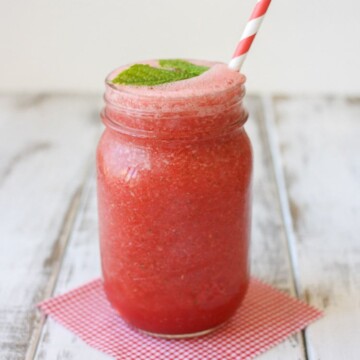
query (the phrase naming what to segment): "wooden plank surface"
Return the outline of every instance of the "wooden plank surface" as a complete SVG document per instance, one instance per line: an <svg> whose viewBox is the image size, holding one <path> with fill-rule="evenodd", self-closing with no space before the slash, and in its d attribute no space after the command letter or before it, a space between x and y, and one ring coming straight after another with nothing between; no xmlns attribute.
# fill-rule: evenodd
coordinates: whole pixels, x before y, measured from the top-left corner
<svg viewBox="0 0 360 360"><path fill-rule="evenodd" d="M268 98L264 103L257 97L248 97L247 101L251 116L246 126L254 145L255 162L252 258L252 273L270 283L294 295L295 286L306 301L325 310L325 318L309 327L306 333L307 350L303 349L301 336L296 335L258 358L263 360L288 359L319 360L358 359L360 332L360 241L359 236L360 192L360 120L360 101L356 99L316 98L276 98L274 102ZM95 182L93 168L89 171L100 128L98 114L102 99L98 96L0 96L0 209L1 229L0 252L0 359L81 359L108 359L108 357L94 350L49 318L44 325L34 306L37 302L51 294L54 286L57 295L100 275L98 250Z"/></svg>
<svg viewBox="0 0 360 360"><path fill-rule="evenodd" d="M298 266L299 281L304 299L313 305L325 310L325 317L306 330L309 360L356 360L360 358L360 142L360 99L324 98L301 98L295 99L277 98L275 102L274 113L278 130L278 143L280 147L287 191L292 218Z"/></svg>
<svg viewBox="0 0 360 360"><path fill-rule="evenodd" d="M294 293L294 286L291 274L285 234L278 199L276 185L272 168L272 162L268 146L265 126L263 109L260 99L256 97L248 97L248 105L251 115L247 127L253 143L255 158L253 227L252 258L253 274L278 287L289 293ZM94 175L89 180L80 206L80 210L72 233L54 294L63 293L93 278L98 277L100 273L98 243L95 184ZM49 359L63 360L67 359L78 360L108 359L108 357L90 348L69 332L53 321L48 319L45 325L35 358L38 360ZM258 358L264 360L275 360L280 359L295 360L304 359L301 337L297 334Z"/></svg>
<svg viewBox="0 0 360 360"><path fill-rule="evenodd" d="M266 112L260 97L248 97L247 106L250 113L250 117L246 127L252 142L254 153L253 211L251 256L252 274L257 277L290 294L295 296L295 286L292 274L287 242L280 206L274 172L265 120ZM258 357L259 360L277 360L281 359L294 360L306 359L304 346L301 334L299 333L290 337L279 345Z"/></svg>
<svg viewBox="0 0 360 360"><path fill-rule="evenodd" d="M83 284L84 283L100 276L100 261L98 239L97 205L96 198L96 186L94 173L93 172L86 185L81 203L80 209L72 235L70 239L67 251L55 290L53 295L58 295ZM111 358L95 350L84 343L76 336L51 319L48 318L45 325L35 358L38 360L53 359L62 360L74 359L84 360L109 359Z"/></svg>
<svg viewBox="0 0 360 360"><path fill-rule="evenodd" d="M99 130L99 123L94 121L94 115L98 108L97 98L86 96L51 96L45 95L27 96L0 96L0 208L1 230L0 253L0 359L12 360L23 359L32 339L36 338L41 319L35 312L34 305L39 301L50 294L55 281L61 260L77 209L84 179L88 168L90 151L93 146Z"/></svg>

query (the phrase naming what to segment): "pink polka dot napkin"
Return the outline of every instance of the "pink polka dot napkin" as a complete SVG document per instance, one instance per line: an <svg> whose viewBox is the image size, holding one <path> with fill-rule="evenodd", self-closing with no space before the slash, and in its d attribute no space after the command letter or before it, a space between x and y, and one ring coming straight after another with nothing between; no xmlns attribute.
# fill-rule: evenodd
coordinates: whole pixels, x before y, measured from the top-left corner
<svg viewBox="0 0 360 360"><path fill-rule="evenodd" d="M189 339L171 340L150 337L141 333L127 325L116 313L109 304L104 293L101 280L95 280L67 293L45 301L39 304L40 309L78 336L91 346L117 359L126 360L163 360L167 359L216 360L249 360L282 341L290 335L302 329L323 315L320 311L267 285L253 277L245 299L234 317L226 324L214 332L202 337Z"/></svg>

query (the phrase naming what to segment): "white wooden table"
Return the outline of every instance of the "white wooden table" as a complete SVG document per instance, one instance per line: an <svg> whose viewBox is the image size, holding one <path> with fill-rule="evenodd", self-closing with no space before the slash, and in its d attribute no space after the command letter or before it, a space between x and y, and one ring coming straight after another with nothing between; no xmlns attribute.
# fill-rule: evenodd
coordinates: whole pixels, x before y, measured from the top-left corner
<svg viewBox="0 0 360 360"><path fill-rule="evenodd" d="M255 155L252 256L252 270L253 274L325 311L326 317L259 357L263 360L283 359L288 360L356 360L360 359L360 98L303 97L297 98L247 96L247 106L251 113L247 128L253 143ZM0 360L30 359L87 360L108 358L85 344L79 339L50 319L43 318L34 305L45 298L65 292L98 276L100 271L97 232L97 221L94 170L94 152L101 128L98 115L102 96L57 95L10 96L1 95L0 101Z"/></svg>

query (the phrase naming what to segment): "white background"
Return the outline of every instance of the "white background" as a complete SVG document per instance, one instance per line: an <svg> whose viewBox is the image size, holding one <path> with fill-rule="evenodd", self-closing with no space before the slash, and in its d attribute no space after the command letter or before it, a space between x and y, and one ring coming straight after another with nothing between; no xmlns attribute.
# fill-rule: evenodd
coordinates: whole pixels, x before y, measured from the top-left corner
<svg viewBox="0 0 360 360"><path fill-rule="evenodd" d="M103 79L109 71L121 64L148 58L168 58L185 57L227 61L231 56L256 0L37 0L0 0L0 92L56 91L67 92L101 92L103 88ZM252 92L303 93L321 93L358 95L360 91L359 55L360 51L360 0L273 0L266 19L243 69L248 78L247 88Z"/></svg>

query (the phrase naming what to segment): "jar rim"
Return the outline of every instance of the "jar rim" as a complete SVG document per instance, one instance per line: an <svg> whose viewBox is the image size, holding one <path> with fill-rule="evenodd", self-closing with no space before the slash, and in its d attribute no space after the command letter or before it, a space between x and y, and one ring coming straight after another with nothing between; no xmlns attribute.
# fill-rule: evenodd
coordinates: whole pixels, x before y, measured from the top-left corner
<svg viewBox="0 0 360 360"><path fill-rule="evenodd" d="M170 104L175 102L186 101L188 100L195 103L200 101L205 102L210 99L216 98L220 99L226 97L231 98L236 102L243 98L245 94L245 85L246 79L245 75L228 68L226 64L212 61L194 60L188 60L196 64L209 66L209 70L198 76L188 79L165 84L161 84L153 86L139 86L114 84L111 80L122 71L128 68L131 64L125 65L118 68L109 73L105 80L105 100L117 106L121 105L133 105L137 102L155 102L159 101L163 104L166 103ZM140 63L153 65L158 60L147 60ZM114 104L115 99L121 100ZM215 80L217 86L212 86Z"/></svg>
<svg viewBox="0 0 360 360"><path fill-rule="evenodd" d="M242 107L242 101L245 94L245 76L228 68L226 64L215 63L212 67L200 76L172 83L148 87L135 87L113 84L111 80L121 68L114 70L106 79L106 90L104 95L105 107L102 113L103 122L114 130L119 128L117 124L121 126L122 131L127 130L134 133L149 135L151 132L157 136L186 137L201 134L207 134L224 131L229 128L244 123L247 118L246 110Z"/></svg>

